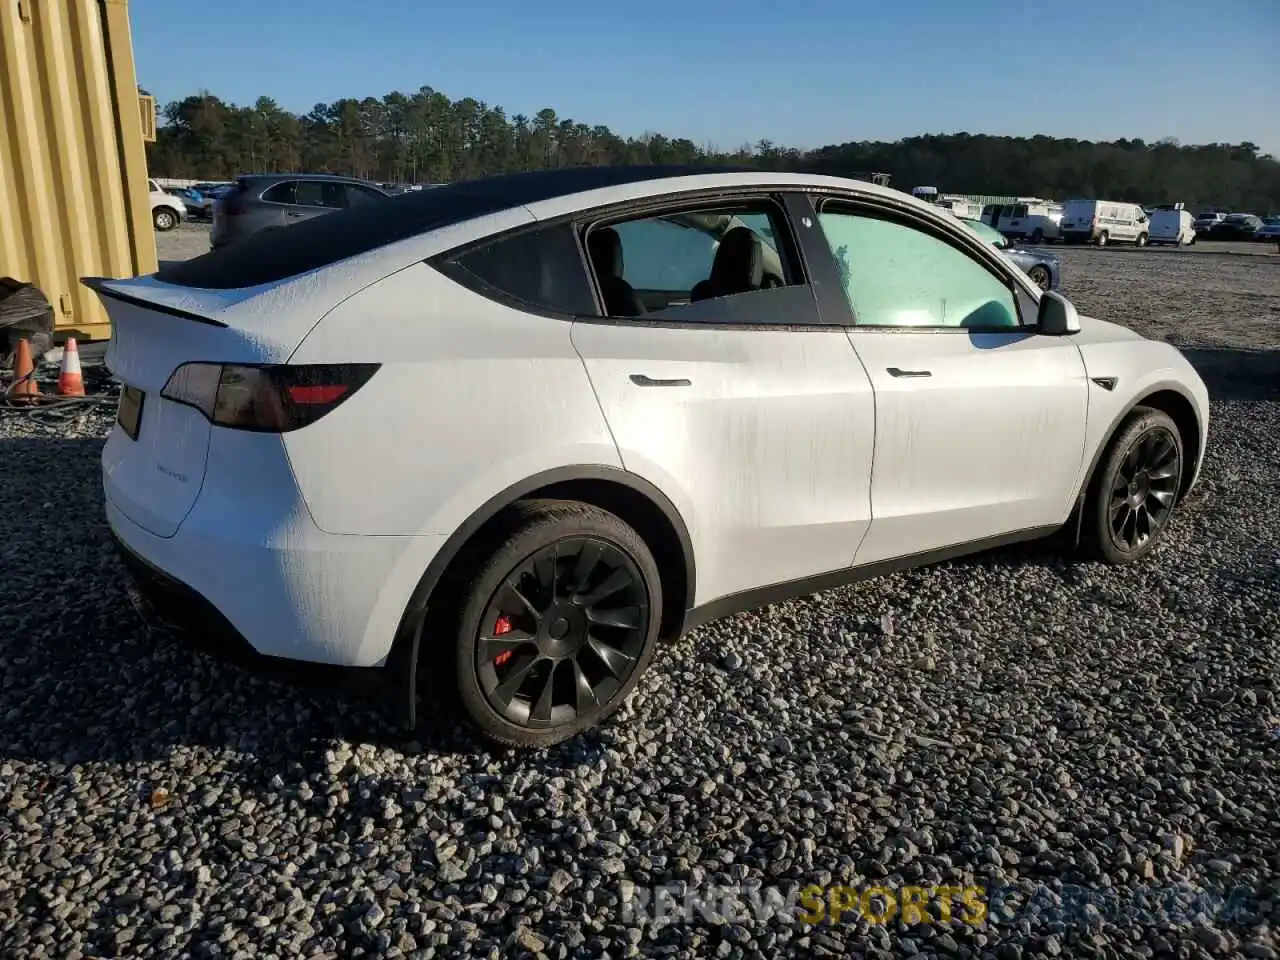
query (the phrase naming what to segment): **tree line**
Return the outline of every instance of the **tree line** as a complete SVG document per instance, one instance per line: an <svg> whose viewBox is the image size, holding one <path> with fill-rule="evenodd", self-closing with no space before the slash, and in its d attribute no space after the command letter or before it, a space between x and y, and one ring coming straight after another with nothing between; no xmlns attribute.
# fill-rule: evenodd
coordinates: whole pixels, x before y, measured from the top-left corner
<svg viewBox="0 0 1280 960"><path fill-rule="evenodd" d="M1194 208L1211 205L1262 215L1280 209L1280 162L1252 143L1183 146L1172 140L1095 142L1046 136L1011 137L964 133L916 136L894 142L856 141L804 151L763 140L730 150L655 133L625 138L604 127L561 117L550 107L528 117L468 97L456 100L425 86L416 92L320 103L305 114L293 114L265 96L251 106L236 106L206 92L167 104L149 155L150 169L154 176L220 180L251 172L303 171L340 173L382 182L440 183L506 172L583 164L729 164L845 175L874 171L889 173L899 189L928 184L949 193L1037 196L1049 198L1095 197L1149 203L1183 202Z"/></svg>

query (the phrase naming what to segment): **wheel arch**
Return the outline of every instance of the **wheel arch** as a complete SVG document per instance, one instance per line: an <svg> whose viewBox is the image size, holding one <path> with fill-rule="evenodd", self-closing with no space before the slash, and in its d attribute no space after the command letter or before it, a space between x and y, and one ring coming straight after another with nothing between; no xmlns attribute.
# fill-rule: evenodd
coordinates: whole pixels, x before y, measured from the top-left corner
<svg viewBox="0 0 1280 960"><path fill-rule="evenodd" d="M1083 505L1099 465L1111 446L1122 425L1138 407L1148 407L1161 410L1173 420L1183 442L1183 460L1178 492L1180 500L1189 489L1195 477L1203 440L1203 428L1192 399L1180 389L1171 385L1161 385L1144 393L1125 406L1112 420L1104 434L1105 439L1098 445L1083 476L1073 508L1074 537L1076 544L1080 542L1083 517Z"/></svg>
<svg viewBox="0 0 1280 960"><path fill-rule="evenodd" d="M404 610L384 668L406 724L416 726L416 676L423 631L432 609L432 597L447 595L468 566L473 552L480 552L501 538L506 510L517 502L534 499L561 499L589 503L614 513L638 532L655 556L662 582L664 606L660 635L664 640L678 635L684 628L685 619L695 596L695 557L687 524L671 500L650 482L621 468L595 465L564 466L536 474L510 486L484 503L453 533L429 563Z"/></svg>

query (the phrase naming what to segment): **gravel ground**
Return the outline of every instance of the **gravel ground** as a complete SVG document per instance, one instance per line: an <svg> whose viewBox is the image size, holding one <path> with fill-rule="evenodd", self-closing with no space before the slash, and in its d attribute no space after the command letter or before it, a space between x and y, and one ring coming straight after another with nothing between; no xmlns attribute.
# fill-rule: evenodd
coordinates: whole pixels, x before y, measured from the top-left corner
<svg viewBox="0 0 1280 960"><path fill-rule="evenodd" d="M1280 888L1280 260L1190 253L1063 249L1065 291L1086 311L1183 344L1210 382L1216 419L1202 486L1148 562L1122 570L1064 562L1043 546L958 561L771 607L696 630L663 652L620 717L596 734L539 756L491 753L435 722L410 740L363 703L261 681L193 654L174 638L148 635L133 618L101 514L97 459L111 406L75 408L59 421L0 415L0 527L5 601L0 606L0 953L9 956L625 956L935 956L1277 957ZM1015 887L1036 905L987 922L875 926L848 914L840 924L766 921L639 923L619 898L678 883L778 887L817 884ZM1096 896L1087 909L1065 910L1083 889ZM1167 892L1200 891L1176 911ZM160 241L190 243L188 226Z"/></svg>

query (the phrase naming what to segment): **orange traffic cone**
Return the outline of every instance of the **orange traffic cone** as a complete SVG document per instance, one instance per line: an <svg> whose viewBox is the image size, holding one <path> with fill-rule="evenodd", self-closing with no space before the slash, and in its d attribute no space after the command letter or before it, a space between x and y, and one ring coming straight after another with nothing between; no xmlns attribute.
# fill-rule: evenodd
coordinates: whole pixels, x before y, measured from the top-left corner
<svg viewBox="0 0 1280 960"><path fill-rule="evenodd" d="M85 392L77 344L75 338L70 338L65 342L59 378L57 384L57 394L65 396L84 396Z"/></svg>
<svg viewBox="0 0 1280 960"><path fill-rule="evenodd" d="M7 392L7 396L17 400L28 401L40 395L39 387L34 377L34 365L29 343L25 338L19 341L15 352L14 379Z"/></svg>

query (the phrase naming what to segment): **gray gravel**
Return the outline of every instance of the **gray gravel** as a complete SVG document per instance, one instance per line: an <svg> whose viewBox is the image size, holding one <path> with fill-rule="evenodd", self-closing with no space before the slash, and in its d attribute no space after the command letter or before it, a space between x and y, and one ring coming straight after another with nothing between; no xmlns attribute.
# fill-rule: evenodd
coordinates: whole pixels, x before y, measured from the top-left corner
<svg viewBox="0 0 1280 960"><path fill-rule="evenodd" d="M142 630L131 613L101 513L97 458L112 408L84 408L59 421L0 415L0 951L8 956L626 956L934 956L1277 957L1280 882L1280 262L1260 258L1063 250L1066 290L1085 311L1185 343L1211 383L1216 421L1202 489L1146 564L1123 570L1068 563L1039 546L902 574L735 617L695 631L663 652L629 704L605 730L540 756L494 754L433 721L412 741L363 703L257 680ZM1017 888L1036 905L977 929L966 924L873 927L853 917L812 927L775 921L628 924L622 893L683 882L696 892L707 885L964 884ZM1060 901L1089 889L1094 906L1064 915ZM1181 885L1185 906L1161 917L1155 907ZM1230 912L1212 908L1235 891Z"/></svg>

